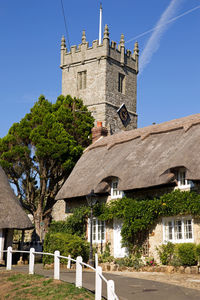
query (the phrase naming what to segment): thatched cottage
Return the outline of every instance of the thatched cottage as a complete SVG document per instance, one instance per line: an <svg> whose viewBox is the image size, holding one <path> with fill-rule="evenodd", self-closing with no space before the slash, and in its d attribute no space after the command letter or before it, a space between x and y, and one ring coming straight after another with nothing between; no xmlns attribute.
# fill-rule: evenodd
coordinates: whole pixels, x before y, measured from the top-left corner
<svg viewBox="0 0 200 300"><path fill-rule="evenodd" d="M53 216L55 220L65 219L67 215L73 208L86 203L86 197L93 188L99 199L99 200L107 202L117 198L121 198L125 195L133 197L158 196L178 188L182 190L199 189L200 175L200 114L194 115L170 121L160 124L137 129L129 131L122 131L116 134L99 138L102 134L105 135L106 128L99 127L92 130L95 135L96 141L86 149L67 180L59 192L56 197L57 201L53 212ZM155 247L167 240L174 242L193 242L200 243L200 226L196 220L191 216L173 216L170 218L163 218L156 226L148 240L150 255L155 251ZM112 253L116 257L121 257L125 255L125 249L121 247L121 239L120 230L122 225L120 220L115 220L111 226L101 221L93 220L93 243L104 243L110 240Z"/></svg>
<svg viewBox="0 0 200 300"><path fill-rule="evenodd" d="M18 200L10 186L6 174L0 166L0 251L7 249L8 246L12 246L13 230L16 229L25 229L32 228L33 226L30 220L25 212L21 206ZM3 260L3 252L0 252L0 264Z"/></svg>

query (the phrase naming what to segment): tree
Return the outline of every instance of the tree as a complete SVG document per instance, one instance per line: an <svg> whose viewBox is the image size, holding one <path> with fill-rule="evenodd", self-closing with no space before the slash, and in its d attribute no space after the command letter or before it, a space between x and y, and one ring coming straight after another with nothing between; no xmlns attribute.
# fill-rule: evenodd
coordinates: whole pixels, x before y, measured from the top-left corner
<svg viewBox="0 0 200 300"><path fill-rule="evenodd" d="M14 184L18 197L22 205L27 211L33 215L36 232L41 240L43 237L43 230L47 228L51 219L52 208L55 203L55 196L72 170L75 164L83 152L83 149L89 145L91 141L90 135L94 120L90 113L80 99L73 98L69 96L59 96L55 104L50 103L44 96L40 96L39 100L36 102L30 112L18 123L14 123L5 137L0 140L0 163L8 176L11 183Z"/></svg>

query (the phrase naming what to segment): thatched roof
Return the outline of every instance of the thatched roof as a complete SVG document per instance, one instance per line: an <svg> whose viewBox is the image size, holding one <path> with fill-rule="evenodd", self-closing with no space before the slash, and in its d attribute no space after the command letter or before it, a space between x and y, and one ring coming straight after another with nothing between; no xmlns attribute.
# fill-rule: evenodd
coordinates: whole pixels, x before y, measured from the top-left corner
<svg viewBox="0 0 200 300"><path fill-rule="evenodd" d="M122 132L100 139L92 145L88 147L76 165L71 174L55 198L60 199L70 198L87 195L93 189L97 192L103 192L106 188L106 183L110 177L119 177L119 190L132 190L142 188L146 188L171 183L174 179L174 175L171 170L177 167L186 167L186 178L192 180L200 180L200 114L194 115L171 121L134 130Z"/></svg>
<svg viewBox="0 0 200 300"><path fill-rule="evenodd" d="M21 229L32 228L33 226L30 220L25 212L21 206L18 200L10 186L6 175L2 168L0 166L0 228L8 228Z"/></svg>

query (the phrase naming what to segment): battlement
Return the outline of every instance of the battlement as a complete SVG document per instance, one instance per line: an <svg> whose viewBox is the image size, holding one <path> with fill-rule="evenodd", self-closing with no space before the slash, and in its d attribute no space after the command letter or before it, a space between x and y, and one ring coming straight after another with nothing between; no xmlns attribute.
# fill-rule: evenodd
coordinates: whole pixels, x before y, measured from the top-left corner
<svg viewBox="0 0 200 300"><path fill-rule="evenodd" d="M70 51L66 48L65 38L62 36L61 47L61 66L60 64L61 69L68 67L76 66L80 64L81 65L87 62L96 60L100 61L102 59L109 59L114 61L122 66L125 66L133 70L137 75L138 71L138 61L139 53L138 44L136 41L133 53L130 49L125 50L124 34L121 35L120 43L117 46L117 43L113 41L110 42L108 26L106 25L104 30L103 43L100 45L98 40L93 40L91 48L86 40L85 30L82 34L82 43L77 46L71 46Z"/></svg>

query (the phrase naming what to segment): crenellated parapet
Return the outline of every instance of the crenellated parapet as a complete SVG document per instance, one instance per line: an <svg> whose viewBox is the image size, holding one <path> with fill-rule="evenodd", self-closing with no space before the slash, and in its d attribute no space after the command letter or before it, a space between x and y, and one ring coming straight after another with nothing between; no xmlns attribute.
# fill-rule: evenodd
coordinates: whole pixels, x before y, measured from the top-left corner
<svg viewBox="0 0 200 300"><path fill-rule="evenodd" d="M135 43L135 47L132 53L132 51L128 49L125 49L125 42L123 33L121 36L120 42L117 46L117 43L113 41L110 41L109 32L108 26L106 24L104 31L103 39L103 43L99 45L99 40L94 40L91 47L86 40L86 35L84 30L82 33L82 42L77 46L71 46L70 50L67 49L64 37L62 37L61 46L61 66L60 64L61 69L68 67L72 67L75 65L83 64L87 62L96 60L99 61L104 59L108 59L112 60L117 63L122 67L127 67L134 71L137 75L138 71L138 66L139 54L138 43Z"/></svg>

